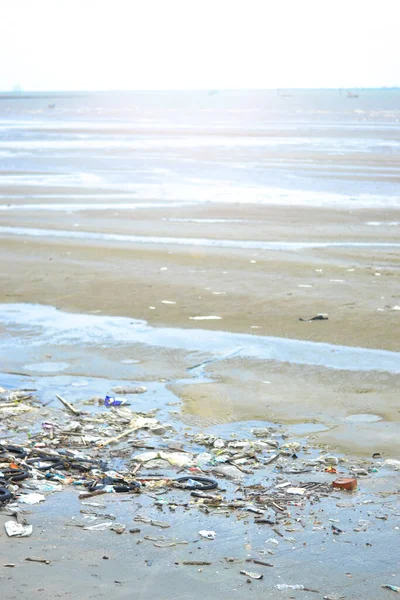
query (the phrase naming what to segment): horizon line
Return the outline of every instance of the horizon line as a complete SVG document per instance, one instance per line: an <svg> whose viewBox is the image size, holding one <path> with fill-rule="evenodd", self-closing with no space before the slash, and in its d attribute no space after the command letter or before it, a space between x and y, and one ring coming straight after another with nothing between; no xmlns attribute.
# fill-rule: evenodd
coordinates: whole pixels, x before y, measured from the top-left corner
<svg viewBox="0 0 400 600"><path fill-rule="evenodd" d="M238 88L233 87L225 88L208 87L192 88L178 88L170 89L154 88L122 89L51 89L11 89L7 89L0 90L0 96L5 94L12 95L37 94L46 93L62 94L73 93L107 93L160 92L218 92L243 92L247 91L251 92L262 91L278 91L282 90L293 91L324 91L357 90L396 90L400 89L400 85L395 85L391 86L359 86L307 87L287 87L283 86L271 87L260 87Z"/></svg>

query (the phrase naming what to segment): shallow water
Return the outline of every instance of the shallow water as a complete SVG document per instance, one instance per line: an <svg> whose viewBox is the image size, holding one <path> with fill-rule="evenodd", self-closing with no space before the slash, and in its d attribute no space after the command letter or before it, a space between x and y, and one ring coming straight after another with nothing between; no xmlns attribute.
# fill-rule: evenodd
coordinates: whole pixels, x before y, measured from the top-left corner
<svg viewBox="0 0 400 600"><path fill-rule="evenodd" d="M399 92L395 90L362 90L357 98L350 99L336 90L296 90L288 97L282 97L274 90L258 91L190 92L43 94L0 95L0 154L2 158L0 191L8 186L8 196L23 193L29 200L36 194L51 194L54 186L76 193L83 190L108 194L110 203L114 194L126 192L157 202L229 202L318 206L399 206L397 157L400 147L398 129L399 113Z"/></svg>
<svg viewBox="0 0 400 600"><path fill-rule="evenodd" d="M347 212L363 207L399 207L399 91L360 91L360 98L349 100L335 90L295 92L288 98L272 92L87 94L71 95L20 94L10 99L0 96L1 214L19 226L29 212L37 229L1 228L0 236L18 236L9 243L26 249L24 236L94 240L106 248L118 243L135 244L176 244L240 248L294 251L320 247L397 248L399 244L382 244L385 226L396 229L398 215L379 214L362 217L375 232L374 244L358 243L360 232L355 228L342 229L334 244L303 243L293 244L288 233L281 242L228 241L226 232L213 242L203 230L199 238L185 239L97 234L95 219L90 226L92 232L66 231L65 213L77 211L114 211L191 206L206 216L207 206L217 206L214 213L227 219L190 219L189 209L179 216L183 222L224 224L246 222L248 204L334 207ZM146 385L148 393L127 397L134 410L158 409L157 417L185 433L193 424L228 439L232 433L247 438L251 427L269 425L278 401L282 407L281 423L294 423L301 404L302 421L284 428L295 438L307 436L336 450L346 444L352 451L362 439L363 457L378 451L384 456L398 457L396 376L400 368L399 353L273 337L152 326L136 319L70 314L45 306L0 304L0 349L2 370L24 371L26 375L0 374L0 386L37 388L49 420L59 405L55 392L88 411L106 411L104 405L82 403L92 396L104 397L111 387L129 381ZM275 569L263 569L265 580L248 585L238 569L251 566L224 563L224 555L245 558L269 547L270 527L252 525L249 521L181 509L161 515L152 498L140 497L143 512L171 522L170 535L189 539L194 545L162 550L128 534L119 537L109 532L88 532L65 526L65 518L76 518L81 508L74 494L54 494L28 517L36 532L29 541L29 554L51 558L52 566L25 564L21 540L7 539L7 560L17 563L2 580L6 598L34 595L46 568L46 589L40 590L43 598L53 598L66 590L75 597L98 596L112 588L115 598L125 598L134 590L139 598L155 597L250 597L277 598L276 583L305 584L321 593L292 592L303 599L328 595L379 600L388 596L381 583L394 581L398 566L395 537L397 474L381 471L361 480L356 494L341 494L313 506L311 515L296 505L290 509L295 521L292 542L280 538L273 561ZM135 499L105 498L118 520L130 524L137 508ZM183 412L188 405L173 392L173 383L199 392L195 416ZM30 263L22 256L23 274L10 291L29 301ZM223 390L230 383L244 409L242 422L233 423L236 414ZM175 561L192 558L211 558L213 565L204 569L175 565ZM69 307L74 301L50 279L45 284ZM274 465L254 476L254 483L267 482L276 475ZM202 528L216 529L216 541L196 540ZM49 214L57 211L60 233L47 230ZM210 381L224 398L217 416L216 395L206 394ZM369 521L369 531L352 534L360 517ZM329 519L333 519L346 533L333 539ZM209 401L213 418L199 417L201 404ZM354 343L355 328L350 324L344 343ZM376 281L389 295L388 276ZM163 533L141 524L143 535ZM178 503L190 501L188 493L177 492ZM354 295L369 295L352 281ZM294 483L306 480L309 475L288 476ZM333 302L342 305L341 285ZM374 519L381 511L389 514L388 520ZM89 283L94 272L82 265ZM373 345L369 332L360 344ZM331 273L332 282L343 274ZM320 472L327 481L335 476ZM361 328L368 322L363 312Z"/></svg>
<svg viewBox="0 0 400 600"><path fill-rule="evenodd" d="M246 249L281 250L294 251L304 249L331 248L400 248L400 242L357 242L353 241L333 242L317 242L265 241L210 239L206 238L162 237L121 234L63 230L0 226L0 234L19 236L28 236L37 238L44 237L52 237L64 239L96 240L110 242L123 242L143 244L180 245L188 246L205 247L237 248Z"/></svg>
<svg viewBox="0 0 400 600"><path fill-rule="evenodd" d="M368 423L380 421L383 418L378 415L371 414L365 413L367 414L356 414L346 417L345 421L353 423Z"/></svg>
<svg viewBox="0 0 400 600"><path fill-rule="evenodd" d="M88 203L84 202L78 203L64 202L62 203L20 204L14 204L0 205L0 211L10 212L17 211L37 211L60 212L102 211L133 210L152 208L180 207L190 205L190 203L179 202L175 203L171 202L158 203L142 202L133 203L125 202L126 203L114 202ZM106 198L109 199L109 194ZM87 196L82 197L87 199Z"/></svg>
<svg viewBox="0 0 400 600"><path fill-rule="evenodd" d="M61 371L65 371L71 364L64 362L42 362L40 363L36 363L23 365L21 368L29 372L50 373L56 373Z"/></svg>
<svg viewBox="0 0 400 600"><path fill-rule="evenodd" d="M124 347L129 348L137 344L199 353L216 361L225 355L248 358L317 366L348 371L385 371L391 373L400 373L400 353L383 350L352 347L273 337L196 329L185 329L148 326L146 321L128 318L68 313L49 306L25 304L2 304L0 308L0 321L5 332L2 346L5 351L23 347L28 339L31 347L56 346L78 344L81 348L98 346L104 348Z"/></svg>

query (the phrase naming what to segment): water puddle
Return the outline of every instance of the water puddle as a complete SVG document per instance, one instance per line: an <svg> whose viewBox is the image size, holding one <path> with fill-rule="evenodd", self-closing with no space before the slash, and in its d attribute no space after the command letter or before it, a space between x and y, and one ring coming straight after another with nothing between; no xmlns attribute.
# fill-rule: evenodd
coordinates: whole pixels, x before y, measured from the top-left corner
<svg viewBox="0 0 400 600"><path fill-rule="evenodd" d="M50 237L64 239L89 240L113 242L123 242L145 244L166 244L202 247L213 247L228 248L295 251L305 249L334 248L400 248L400 242L354 242L350 241L336 242L299 242L279 241L233 240L198 238L186 238L132 235L127 234L105 233L79 231L57 230L21 227L0 226L0 234L20 236L26 236L38 238L45 237Z"/></svg>
<svg viewBox="0 0 400 600"><path fill-rule="evenodd" d="M291 425L287 427L290 432L295 436L304 435L308 435L323 431L328 431L330 428L320 423L314 423L306 422L304 423L299 423Z"/></svg>
<svg viewBox="0 0 400 600"><path fill-rule="evenodd" d="M123 364L136 364L140 363L140 361L135 359L124 359L120 361L122 365Z"/></svg>
<svg viewBox="0 0 400 600"><path fill-rule="evenodd" d="M400 221L370 221L366 223L366 224L370 226L377 226L377 227L381 226L385 227L390 226L396 227L400 225Z"/></svg>
<svg viewBox="0 0 400 600"><path fill-rule="evenodd" d="M346 422L355 423L367 423L381 421L383 418L379 416L374 414L355 414L347 417L345 419Z"/></svg>
<svg viewBox="0 0 400 600"><path fill-rule="evenodd" d="M163 221L174 222L203 223L209 224L232 223L240 223L240 224L244 223L248 224L263 223L264 221L248 219L226 218L197 218L192 217L188 218L163 218Z"/></svg>
<svg viewBox="0 0 400 600"><path fill-rule="evenodd" d="M57 373L61 371L64 371L70 366L69 363L63 362L41 362L43 363L38 363L23 365L23 369L29 372L50 373Z"/></svg>
<svg viewBox="0 0 400 600"><path fill-rule="evenodd" d="M26 304L1 304L0 309L0 322L6 330L1 344L5 352L18 351L25 347L29 337L29 348L55 346L59 348L65 346L98 349L118 348L135 355L132 348L138 344L152 347L179 350L192 354L193 365L200 367L207 362L231 357L292 363L302 365L311 365L347 371L382 371L392 373L400 373L400 353L383 350L343 346L292 339L209 330L153 327L145 321L121 317L67 313L50 306Z"/></svg>
<svg viewBox="0 0 400 600"><path fill-rule="evenodd" d="M168 208L175 207L179 208L183 206L191 206L191 203L179 202L144 202L130 203L126 202L122 203L117 202L77 203L66 203L14 204L0 205L0 211L8 212L21 211L40 211L63 212L103 211L109 210L118 211L158 208ZM46 197L50 197L48 194Z"/></svg>

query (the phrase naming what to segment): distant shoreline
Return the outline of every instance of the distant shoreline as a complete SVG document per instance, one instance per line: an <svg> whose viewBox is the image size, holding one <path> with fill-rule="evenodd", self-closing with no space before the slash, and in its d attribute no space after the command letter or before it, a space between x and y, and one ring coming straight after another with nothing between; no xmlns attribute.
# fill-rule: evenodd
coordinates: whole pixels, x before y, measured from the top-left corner
<svg viewBox="0 0 400 600"><path fill-rule="evenodd" d="M110 95L115 94L162 94L166 93L171 94L184 94L203 93L207 94L234 93L263 93L268 92L275 93L279 90L281 91L298 93L301 92L333 92L337 93L340 90L355 90L361 92L385 92L400 91L400 86L393 86L389 87L343 87L321 88L293 88L289 87L273 88L256 88L244 89L237 88L212 90L210 89L195 89L161 90L157 89L151 90L140 89L136 90L43 90L10 91L0 91L0 99L25 99L41 97L43 98L52 97L56 95L64 97L79 97L83 95L92 94Z"/></svg>

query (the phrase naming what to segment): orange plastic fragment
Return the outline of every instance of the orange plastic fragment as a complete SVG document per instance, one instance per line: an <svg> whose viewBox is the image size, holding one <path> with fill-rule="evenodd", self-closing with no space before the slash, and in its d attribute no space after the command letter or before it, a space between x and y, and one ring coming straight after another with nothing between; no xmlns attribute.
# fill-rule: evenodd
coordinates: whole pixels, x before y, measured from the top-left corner
<svg viewBox="0 0 400 600"><path fill-rule="evenodd" d="M333 485L334 487L346 490L353 490L357 488L357 479L354 477L351 477L347 478L339 478L333 481Z"/></svg>

